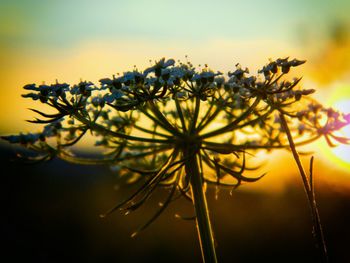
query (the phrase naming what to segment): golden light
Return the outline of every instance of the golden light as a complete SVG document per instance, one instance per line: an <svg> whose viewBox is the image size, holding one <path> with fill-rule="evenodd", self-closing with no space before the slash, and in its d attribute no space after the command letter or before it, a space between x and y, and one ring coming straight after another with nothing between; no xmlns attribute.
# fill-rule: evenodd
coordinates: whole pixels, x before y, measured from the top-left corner
<svg viewBox="0 0 350 263"><path fill-rule="evenodd" d="M345 162L350 164L350 146L348 145L339 145L339 146L333 149L332 150L335 155ZM346 98L348 99L340 100L334 104L334 108L338 109L338 110L346 113L350 112L350 98ZM350 138L350 127L348 126L346 126L343 130L342 132L344 137Z"/></svg>
<svg viewBox="0 0 350 263"><path fill-rule="evenodd" d="M332 162L343 168L348 169L350 168L350 145L338 144L337 146L332 148L328 147L320 147L328 159ZM350 113L350 86L345 86L336 89L329 98L326 105L330 105L333 108L341 112L346 113ZM350 127L346 126L341 131L337 134L342 137L350 138Z"/></svg>

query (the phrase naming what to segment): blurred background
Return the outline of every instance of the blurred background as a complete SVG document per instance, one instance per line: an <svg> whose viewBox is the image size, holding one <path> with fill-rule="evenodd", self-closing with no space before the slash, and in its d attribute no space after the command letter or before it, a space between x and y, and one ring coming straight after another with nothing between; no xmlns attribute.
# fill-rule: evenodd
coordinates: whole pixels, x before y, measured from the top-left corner
<svg viewBox="0 0 350 263"><path fill-rule="evenodd" d="M149 59L157 60L163 57L185 60L186 54L195 65L207 63L211 68L225 72L235 69L235 64L239 63L254 73L271 59L288 56L292 58L306 59L307 63L294 72L296 76L303 76L302 87L317 89L315 97L324 104L350 113L350 2L345 0L299 0L233 1L225 0L209 1L121 0L77 1L0 0L0 135L40 130L36 126L24 121L34 116L27 108L39 108L36 104L21 97L23 85L30 83L52 83L56 80L73 84L83 80L97 81L102 78L137 67L141 70L149 66ZM1 218L1 237L6 242L0 257L10 257L10 263L20 259L47 262L75 261L80 262L200 262L200 253L194 222L177 220L174 213L192 214L191 206L184 201L173 204L158 221L136 238L130 238L130 234L151 215L157 203L157 198L134 214L126 216L116 213L103 221L97 216L133 190L117 188L115 174L107 167L87 167L68 164L58 160L35 166L25 166L9 161L15 157L16 149L2 143L0 148L2 173L1 191L3 206ZM269 161L262 169L269 174L256 183L244 185L231 195L226 191L222 191L218 200L214 200L213 188L208 190L209 203L218 247L219 262L253 262L267 260L271 262L316 262L317 258L312 239L310 214L297 170L288 152L280 151L272 154L259 156ZM321 140L304 149L313 152L315 159L316 192L331 262L350 262L348 247L350 238L350 146L340 146L331 149ZM85 152L93 150L90 144L80 145ZM303 158L307 169L310 155ZM344 129L343 135L350 136L350 130ZM159 197L165 194L159 190Z"/></svg>

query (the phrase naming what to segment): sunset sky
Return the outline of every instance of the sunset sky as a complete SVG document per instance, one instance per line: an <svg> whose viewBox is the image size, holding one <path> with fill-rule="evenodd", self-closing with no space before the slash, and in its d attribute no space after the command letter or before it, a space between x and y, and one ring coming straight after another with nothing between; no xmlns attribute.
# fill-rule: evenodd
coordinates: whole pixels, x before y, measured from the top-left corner
<svg viewBox="0 0 350 263"><path fill-rule="evenodd" d="M95 82L104 77L131 69L135 65L140 69L147 67L150 59L156 60L164 56L184 60L186 54L195 65L207 63L210 67L224 72L234 68L236 62L249 67L253 74L271 58L286 57L305 59L309 62L297 73L304 76L302 85L318 89L317 99L330 106L341 105L342 110L350 110L347 102L350 98L350 20L348 15L350 8L350 1L344 0L303 0L231 1L227 0L209 1L120 0L78 1L0 0L0 111L0 134L16 133L20 131L35 131L36 127L23 121L32 118L32 113L26 109L37 105L20 97L22 86L28 83L53 83L57 79L62 82L77 83L81 79ZM329 150L323 150L320 158L337 164L336 168L342 169L346 181L346 176L350 176L349 165L342 161ZM318 143L316 149L325 148L324 143ZM344 147L341 151L349 154L349 147Z"/></svg>

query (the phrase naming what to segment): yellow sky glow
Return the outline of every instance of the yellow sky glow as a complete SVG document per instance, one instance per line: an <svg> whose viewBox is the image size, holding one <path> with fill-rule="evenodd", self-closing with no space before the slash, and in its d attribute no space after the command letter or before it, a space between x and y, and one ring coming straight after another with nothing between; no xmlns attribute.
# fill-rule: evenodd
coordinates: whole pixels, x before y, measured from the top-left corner
<svg viewBox="0 0 350 263"><path fill-rule="evenodd" d="M185 60L186 54L194 65L207 64L213 69L225 72L234 69L236 62L249 69L253 74L271 59L288 56L307 60L306 64L294 71L295 76L304 76L301 85L306 88L316 88L316 98L328 106L336 106L337 102L345 98L350 100L350 35L347 31L349 23L346 11L349 7L349 1L280 1L220 1L214 5L211 1L180 2L187 5L186 11L176 2L157 1L91 1L84 6L81 1L53 1L48 4L41 1L32 0L25 3L18 0L5 0L0 6L0 111L0 134L9 134L21 132L35 132L40 130L36 125L25 122L26 119L31 119L35 116L28 108L42 109L39 103L21 97L24 85L29 83L50 84L56 81L76 84L82 79L98 83L99 79L133 69L134 65L141 70L149 66L149 59L157 60L163 57ZM320 180L350 188L350 165L340 157L349 152L349 146L343 146L333 150L326 147L322 140L305 149L315 151L315 164L325 169L318 170ZM286 150L268 155L269 163L263 170L269 172L268 176L246 188L253 189L283 189L286 183L296 179L285 175L296 170L290 155ZM342 174L335 177L327 177L326 169L338 169ZM340 27L326 27L340 21ZM308 156L304 164L308 164ZM198 6L202 8L199 13ZM63 20L61 14L65 15Z"/></svg>

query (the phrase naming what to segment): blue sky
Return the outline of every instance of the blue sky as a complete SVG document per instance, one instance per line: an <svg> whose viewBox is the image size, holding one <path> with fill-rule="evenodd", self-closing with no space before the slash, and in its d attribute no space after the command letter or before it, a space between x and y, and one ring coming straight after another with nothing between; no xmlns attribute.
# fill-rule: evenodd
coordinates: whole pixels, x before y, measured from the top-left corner
<svg viewBox="0 0 350 263"><path fill-rule="evenodd" d="M297 0L293 1L279 0L271 0L259 1L255 0L235 1L224 0L218 1L189 1L183 0L173 1L149 0L145 1L141 0L101 0L97 1L81 0L42 1L36 0L0 0L0 14L2 22L0 29L0 36L3 43L19 46L53 46L64 47L92 39L115 40L128 38L129 39L178 40L194 42L199 42L214 38L244 39L275 38L292 40L302 26L307 25L316 30L322 29L322 24L346 15L347 10L350 10L350 1L341 0L321 1L311 0L307 1Z"/></svg>

